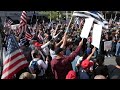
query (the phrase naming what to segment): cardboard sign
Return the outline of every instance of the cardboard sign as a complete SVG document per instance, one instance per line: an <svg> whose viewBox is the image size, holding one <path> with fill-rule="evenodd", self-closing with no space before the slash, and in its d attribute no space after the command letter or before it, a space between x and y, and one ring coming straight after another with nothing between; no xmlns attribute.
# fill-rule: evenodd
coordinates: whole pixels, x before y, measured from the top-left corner
<svg viewBox="0 0 120 90"><path fill-rule="evenodd" d="M111 50L112 46L112 41L105 41L104 44L104 50Z"/></svg>

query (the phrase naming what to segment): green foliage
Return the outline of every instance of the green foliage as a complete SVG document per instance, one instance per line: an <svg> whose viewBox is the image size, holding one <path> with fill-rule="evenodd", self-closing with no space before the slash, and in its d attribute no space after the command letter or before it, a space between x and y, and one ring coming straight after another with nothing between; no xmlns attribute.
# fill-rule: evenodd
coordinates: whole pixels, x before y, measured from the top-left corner
<svg viewBox="0 0 120 90"><path fill-rule="evenodd" d="M50 11L51 15L48 16L49 20L51 18L52 20L56 20L54 19L58 18L58 13L54 11Z"/></svg>
<svg viewBox="0 0 120 90"><path fill-rule="evenodd" d="M44 15L50 19L51 17L51 20L55 20L59 18L62 18L63 17L63 13L62 13L59 11L40 11L39 14Z"/></svg>

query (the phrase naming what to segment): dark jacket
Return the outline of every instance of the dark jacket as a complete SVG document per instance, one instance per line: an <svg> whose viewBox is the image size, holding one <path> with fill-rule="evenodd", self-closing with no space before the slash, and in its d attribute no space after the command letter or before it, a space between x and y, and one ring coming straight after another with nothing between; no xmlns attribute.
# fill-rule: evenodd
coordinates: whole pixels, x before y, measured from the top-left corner
<svg viewBox="0 0 120 90"><path fill-rule="evenodd" d="M111 80L112 78L112 77L116 75L117 76L119 77L118 79L120 79L120 75L120 69L113 65L108 65L108 71L109 75L108 75Z"/></svg>
<svg viewBox="0 0 120 90"><path fill-rule="evenodd" d="M65 79L66 76L69 71L72 70L72 66L71 63L74 59L80 52L80 47L79 45L73 53L72 51L72 54L68 56L65 56L59 59L54 58L51 62L51 65L52 71L55 77L55 79Z"/></svg>

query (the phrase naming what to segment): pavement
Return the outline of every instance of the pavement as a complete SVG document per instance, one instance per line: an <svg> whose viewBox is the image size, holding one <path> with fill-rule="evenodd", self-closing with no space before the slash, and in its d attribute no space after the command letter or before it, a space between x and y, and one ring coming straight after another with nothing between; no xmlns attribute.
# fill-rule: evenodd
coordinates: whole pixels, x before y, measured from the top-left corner
<svg viewBox="0 0 120 90"><path fill-rule="evenodd" d="M105 57L105 61L104 64L107 65L111 65L109 64L113 65L116 65L115 58L116 57Z"/></svg>

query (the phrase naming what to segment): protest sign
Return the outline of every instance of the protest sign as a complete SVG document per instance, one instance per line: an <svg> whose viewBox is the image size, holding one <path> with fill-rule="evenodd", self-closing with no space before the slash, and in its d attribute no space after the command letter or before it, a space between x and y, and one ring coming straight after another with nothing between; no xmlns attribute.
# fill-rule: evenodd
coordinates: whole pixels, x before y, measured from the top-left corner
<svg viewBox="0 0 120 90"><path fill-rule="evenodd" d="M111 50L112 46L112 41L105 41L104 44L104 50L107 50L105 51L110 50Z"/></svg>
<svg viewBox="0 0 120 90"><path fill-rule="evenodd" d="M85 20L85 24L84 25L80 36L82 37L80 38L87 38L91 29L94 19L92 18L88 18L86 19Z"/></svg>
<svg viewBox="0 0 120 90"><path fill-rule="evenodd" d="M94 24L92 37L92 43L91 44L96 47L99 48L101 37L102 29L102 25Z"/></svg>

